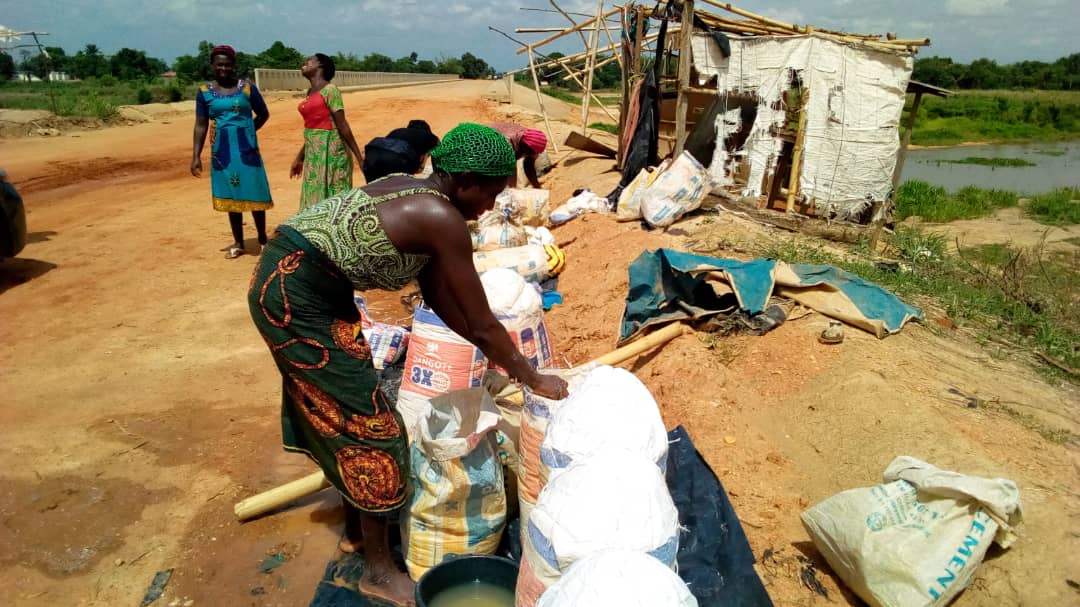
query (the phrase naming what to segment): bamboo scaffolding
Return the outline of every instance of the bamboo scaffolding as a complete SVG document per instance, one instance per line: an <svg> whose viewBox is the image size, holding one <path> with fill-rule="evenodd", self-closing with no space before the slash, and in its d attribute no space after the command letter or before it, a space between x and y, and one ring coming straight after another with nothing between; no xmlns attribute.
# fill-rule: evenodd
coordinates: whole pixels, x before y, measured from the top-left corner
<svg viewBox="0 0 1080 607"><path fill-rule="evenodd" d="M577 22L556 3L555 0L548 0L554 9L560 13L570 22L572 26L577 26ZM579 35L585 48L588 48L588 43L585 36L583 32L579 30Z"/></svg>
<svg viewBox="0 0 1080 607"><path fill-rule="evenodd" d="M798 123L788 187L788 194L786 204L786 213L792 213L794 209L794 203L799 191L802 160L805 144L805 134L807 126L807 110L809 94L809 89L805 87L801 89Z"/></svg>
<svg viewBox="0 0 1080 607"><path fill-rule="evenodd" d="M606 13L602 14L597 17L593 17L586 21L584 21L573 27L565 29L561 32L548 37L538 42L529 45L529 47L534 49L546 45L567 35L575 33L585 28L593 25L596 21L604 19L619 12L621 8L616 8ZM527 48L517 49L516 54L522 54L527 52Z"/></svg>
<svg viewBox="0 0 1080 607"><path fill-rule="evenodd" d="M693 19L686 17L694 15L694 0L683 0L682 14L683 18L680 29L677 103L676 108L676 123L674 157L678 157L683 152L686 136L686 126L689 103L689 97L685 89L690 83L692 60Z"/></svg>
<svg viewBox="0 0 1080 607"><path fill-rule="evenodd" d="M530 69L540 110L544 120L548 138L552 145L555 152L559 153L558 145L553 135L553 131L544 104L539 79L537 75L533 50L532 46L527 48Z"/></svg>
<svg viewBox="0 0 1080 607"><path fill-rule="evenodd" d="M701 0L702 2L727 11L767 25L782 29L792 33L802 33L802 29L797 25L787 23L759 15L739 8L729 3L718 2L715 0Z"/></svg>
<svg viewBox="0 0 1080 607"><path fill-rule="evenodd" d="M536 64L537 69L542 68L557 64L563 61L574 61L582 59L588 54L588 51L574 55L545 61ZM652 42L659 36L656 32L645 36L645 43ZM601 53L614 51L620 45L615 45L614 47L610 46L597 50ZM530 69L526 67L515 70L506 73L515 74ZM535 49L535 44L531 46Z"/></svg>
<svg viewBox="0 0 1080 607"><path fill-rule="evenodd" d="M594 70L609 64L617 60L617 56L613 55L604 59L595 65L592 70ZM587 68L583 68L573 73L580 77L584 72L585 74ZM568 75L563 77L562 80L569 80L571 77L568 72Z"/></svg>
<svg viewBox="0 0 1080 607"><path fill-rule="evenodd" d="M864 44L886 50L909 51L914 47L928 46L930 42L929 38L913 39L899 39L893 34L888 34L886 40L882 40L882 35L845 33L831 30L816 30L811 26L800 26L765 17L739 8L729 3L719 2L715 0L700 0L707 4L751 20L743 21L721 17L708 13L699 11L698 16L708 23L736 33L749 33L759 35L786 35L815 33L849 43Z"/></svg>
<svg viewBox="0 0 1080 607"><path fill-rule="evenodd" d="M600 43L604 4L605 0L598 0L597 16L591 37L591 44L590 53L586 60L585 89L585 93L582 98L582 134L588 137L588 121L596 64L597 51Z"/></svg>

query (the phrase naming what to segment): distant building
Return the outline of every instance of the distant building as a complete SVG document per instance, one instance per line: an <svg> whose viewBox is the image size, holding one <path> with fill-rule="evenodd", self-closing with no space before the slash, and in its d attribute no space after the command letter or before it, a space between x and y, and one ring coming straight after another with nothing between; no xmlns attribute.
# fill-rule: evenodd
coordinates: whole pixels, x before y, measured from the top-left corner
<svg viewBox="0 0 1080 607"><path fill-rule="evenodd" d="M172 70L169 70L161 74L162 79L163 78L176 78L177 76L176 72Z"/></svg>
<svg viewBox="0 0 1080 607"><path fill-rule="evenodd" d="M21 71L16 72L15 80L27 82L40 82L44 80L30 72ZM56 71L51 71L48 75L48 81L68 81L72 79L66 72Z"/></svg>

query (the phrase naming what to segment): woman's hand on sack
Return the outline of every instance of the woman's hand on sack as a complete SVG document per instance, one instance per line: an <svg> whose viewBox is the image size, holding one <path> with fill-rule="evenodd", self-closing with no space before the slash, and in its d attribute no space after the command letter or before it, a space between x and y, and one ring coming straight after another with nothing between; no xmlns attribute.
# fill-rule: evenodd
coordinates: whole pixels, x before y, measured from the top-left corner
<svg viewBox="0 0 1080 607"><path fill-rule="evenodd" d="M552 375L537 374L536 379L528 384L529 388L537 395L546 398L557 400L565 399L569 395L567 382L559 377Z"/></svg>

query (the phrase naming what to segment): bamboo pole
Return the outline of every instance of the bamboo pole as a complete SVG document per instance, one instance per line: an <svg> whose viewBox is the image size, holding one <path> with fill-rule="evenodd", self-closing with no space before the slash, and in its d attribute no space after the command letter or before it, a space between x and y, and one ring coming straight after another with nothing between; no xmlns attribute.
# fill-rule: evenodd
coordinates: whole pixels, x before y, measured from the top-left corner
<svg viewBox="0 0 1080 607"><path fill-rule="evenodd" d="M318 471L302 478L243 500L234 506L234 511L238 519L242 522L286 505L329 486L322 471ZM658 347L680 336L687 330L682 322L674 322L631 343L593 360L589 364L614 366L620 364L654 348ZM518 391L507 395L504 399L520 404L523 400L522 393Z"/></svg>
<svg viewBox="0 0 1080 607"><path fill-rule="evenodd" d="M809 95L809 89L804 86L801 91L798 126L793 152L793 156L788 188L788 195L786 203L786 213L792 213L794 209L794 202L799 189L802 158L805 141L805 134L807 123L807 107Z"/></svg>
<svg viewBox="0 0 1080 607"><path fill-rule="evenodd" d="M544 120L548 138L552 145L555 152L559 153L558 145L554 137L549 118L544 105L539 79L537 74L533 51L533 47L529 46L527 49L530 68L536 94L540 111Z"/></svg>
<svg viewBox="0 0 1080 607"><path fill-rule="evenodd" d="M601 36L601 24L605 0L598 0L597 17L595 23L590 39L591 42L590 53L586 60L585 85L585 93L582 98L582 134L587 137L588 133L588 123L589 109L592 97L592 90L595 72L597 52Z"/></svg>
<svg viewBox="0 0 1080 607"><path fill-rule="evenodd" d="M923 92L917 92L905 124L905 128L897 156L892 182L892 190L893 194L888 201L877 202L873 205L871 213L871 223L872 229L869 241L869 247L872 252L876 250L879 241L884 228L887 211L885 205L889 204L899 186L906 157L906 153L909 146L912 132L923 95Z"/></svg>
<svg viewBox="0 0 1080 607"><path fill-rule="evenodd" d="M611 56L599 62L594 66L594 70L609 64L616 60L616 56ZM586 73L586 69L582 69L575 71L576 75L580 76ZM569 74L561 79L565 80L569 80L570 78Z"/></svg>
<svg viewBox="0 0 1080 607"><path fill-rule="evenodd" d="M704 3L750 19L756 21L789 31L798 33L803 30L797 25L787 23L759 15L739 8L729 3L718 2L715 0L702 0Z"/></svg>
<svg viewBox="0 0 1080 607"><path fill-rule="evenodd" d="M674 156L678 157L683 151L686 137L686 128L689 100L689 96L685 90L690 84L692 61L692 47L694 0L683 0L680 31L678 83L678 93L676 111L676 124Z"/></svg>
<svg viewBox="0 0 1080 607"><path fill-rule="evenodd" d="M293 502L330 486L322 471L319 471L243 500L235 504L234 512L239 521L245 521L259 516L286 504Z"/></svg>
<svg viewBox="0 0 1080 607"><path fill-rule="evenodd" d="M534 49L543 46L553 41L561 38L565 36L579 31L594 24L598 19L594 17L586 21L584 21L573 27L566 29L561 32L548 37L529 46ZM601 15L599 19L605 19L621 10L617 8ZM521 54L526 52L526 49L518 49L515 54Z"/></svg>
<svg viewBox="0 0 1080 607"><path fill-rule="evenodd" d="M572 26L576 26L577 22L556 3L555 0L549 0L550 4L571 23ZM588 48L588 43L584 33L580 29L578 33L582 41L584 48Z"/></svg>
<svg viewBox="0 0 1080 607"><path fill-rule="evenodd" d="M560 32L567 28L564 27L520 27L515 29L515 33L545 33Z"/></svg>
<svg viewBox="0 0 1080 607"><path fill-rule="evenodd" d="M536 64L537 69L542 68L557 64L564 61L574 61L582 59L588 55L588 51L570 56L563 57L540 62ZM645 36L645 43L652 42L659 36L656 32ZM616 47L609 46L597 50L601 53L616 50L617 44ZM513 74L526 71L528 67L506 72ZM533 46L535 49L535 45L527 45L525 46Z"/></svg>
<svg viewBox="0 0 1080 607"><path fill-rule="evenodd" d="M613 120L616 122L620 120L612 114L608 107L597 98L594 93L590 92L589 94L594 102ZM567 71L568 76L564 77L564 81L567 78L572 78L580 86L584 89L585 88L584 84L579 78L577 73L571 71L569 67L563 66L563 69Z"/></svg>

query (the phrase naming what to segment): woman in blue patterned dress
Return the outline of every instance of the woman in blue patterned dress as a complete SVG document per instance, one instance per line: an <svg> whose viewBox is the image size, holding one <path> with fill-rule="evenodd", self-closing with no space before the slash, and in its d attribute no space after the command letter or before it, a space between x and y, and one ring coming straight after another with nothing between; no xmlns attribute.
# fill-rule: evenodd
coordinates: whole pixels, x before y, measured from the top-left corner
<svg viewBox="0 0 1080 607"><path fill-rule="evenodd" d="M215 132L212 138L211 171L213 209L228 213L234 242L227 250L226 257L232 259L244 254L243 223L242 212L252 212L260 246L267 243L265 211L273 207L267 176L257 142L256 131L264 125L269 118L269 111L257 88L246 80L236 78L236 53L233 47L223 45L212 48L210 55L215 81L201 86L196 97L196 114L191 171L193 176L200 177L202 170L201 155L205 142L210 119L215 122Z"/></svg>

